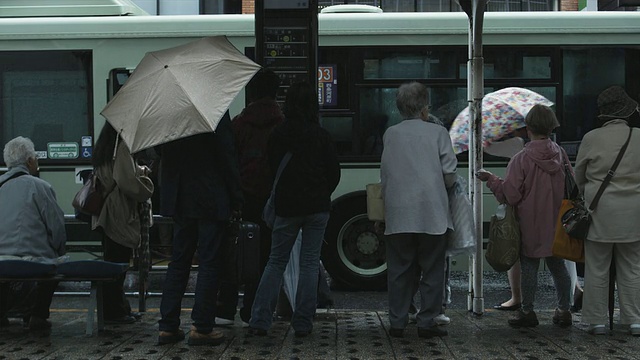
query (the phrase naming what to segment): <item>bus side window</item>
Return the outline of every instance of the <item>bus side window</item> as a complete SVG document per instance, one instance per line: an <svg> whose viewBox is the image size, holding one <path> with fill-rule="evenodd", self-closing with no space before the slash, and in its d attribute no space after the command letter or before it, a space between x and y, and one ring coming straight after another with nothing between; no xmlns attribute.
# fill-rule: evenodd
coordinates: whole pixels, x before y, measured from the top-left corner
<svg viewBox="0 0 640 360"><path fill-rule="evenodd" d="M113 97L120 89L125 83L131 75L132 71L131 69L121 68L112 69L109 73L109 78L107 81L107 101L110 101Z"/></svg>

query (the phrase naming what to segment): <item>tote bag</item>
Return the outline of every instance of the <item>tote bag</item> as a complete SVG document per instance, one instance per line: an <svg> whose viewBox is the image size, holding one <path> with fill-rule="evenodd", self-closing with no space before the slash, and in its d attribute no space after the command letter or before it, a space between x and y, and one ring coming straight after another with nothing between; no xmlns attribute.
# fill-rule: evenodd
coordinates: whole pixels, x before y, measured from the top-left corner
<svg viewBox="0 0 640 360"><path fill-rule="evenodd" d="M565 194L558 214L552 251L553 256L576 262L584 262L584 239L570 236L566 230L563 221L563 217L571 210L575 208L576 204L580 204L582 199L569 166L565 159L564 167L565 175Z"/></svg>
<svg viewBox="0 0 640 360"><path fill-rule="evenodd" d="M450 210L453 222L454 230L448 230L445 236L447 240L447 248L446 252L447 256L470 255L474 253L476 247L475 238L475 229L472 205L467 193L467 184L465 179L458 175L455 183L448 191L448 197Z"/></svg>
<svg viewBox="0 0 640 360"><path fill-rule="evenodd" d="M521 243L520 230L514 207L506 204L502 204L498 206L495 214L491 217L489 233L489 240L485 254L486 261L498 272L507 271L519 260Z"/></svg>
<svg viewBox="0 0 640 360"><path fill-rule="evenodd" d="M565 213L574 207L574 201L567 199L563 199L560 209L556 225L555 234L552 250L553 256L576 262L584 262L584 240L571 237L565 230L562 222L562 218Z"/></svg>
<svg viewBox="0 0 640 360"><path fill-rule="evenodd" d="M382 183L375 183L366 185L367 201L367 213L369 221L384 221L384 203L382 187Z"/></svg>

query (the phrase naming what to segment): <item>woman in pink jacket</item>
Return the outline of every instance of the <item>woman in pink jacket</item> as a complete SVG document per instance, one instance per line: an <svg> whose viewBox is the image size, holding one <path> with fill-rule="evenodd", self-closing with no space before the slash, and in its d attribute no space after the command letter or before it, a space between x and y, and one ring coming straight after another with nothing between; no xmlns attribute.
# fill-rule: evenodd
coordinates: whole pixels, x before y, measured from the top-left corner
<svg viewBox="0 0 640 360"><path fill-rule="evenodd" d="M509 161L504 179L484 170L480 170L477 175L480 180L485 181L499 202L513 205L518 213L521 232L521 284L523 300L521 309L508 321L510 325L516 327L534 327L539 324L533 304L537 287L537 273L541 259L544 259L553 277L558 297L558 306L553 317L553 323L562 326L572 325L572 317L569 310L570 302L571 281L563 259L552 257L552 247L555 231L555 226L564 192L564 163L569 161L565 151L548 137L559 124L551 108L541 105L535 105L525 117L528 135L531 141Z"/></svg>

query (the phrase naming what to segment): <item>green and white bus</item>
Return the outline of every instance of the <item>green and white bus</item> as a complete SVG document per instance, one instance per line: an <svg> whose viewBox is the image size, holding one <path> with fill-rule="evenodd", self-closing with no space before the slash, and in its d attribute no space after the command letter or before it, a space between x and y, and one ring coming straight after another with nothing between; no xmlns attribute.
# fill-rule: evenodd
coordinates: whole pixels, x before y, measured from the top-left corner
<svg viewBox="0 0 640 360"><path fill-rule="evenodd" d="M401 83L414 80L425 83L430 89L432 113L449 126L457 114L466 106L468 22L465 13L337 13L319 15L318 65L332 74L331 97L323 99L321 123L333 136L342 162L342 179L333 197L333 208L321 257L332 278L353 289L383 289L386 283L385 242L375 232L366 215L365 184L379 181L381 137L386 128L401 120L395 106L395 90ZM242 52L252 55L255 44L253 15L197 15L191 16L0 17L0 138L3 143L18 135L31 137L40 155L40 176L54 186L65 213L72 213L71 199L81 185L76 172L89 167L93 142L104 121L100 113L113 93L147 52L174 46L205 36L224 35ZM509 86L530 88L552 100L561 125L556 134L557 141L574 157L584 134L595 126L597 94L609 85L621 85L637 100L640 89L640 12L512 12L486 14L484 28L485 93ZM484 166L501 173L508 160L486 155ZM489 219L495 204L492 196L485 191L485 221ZM232 116L240 112L246 103L241 93L230 109ZM459 173L467 177L467 155L461 153ZM469 259L454 259L457 266L465 270Z"/></svg>

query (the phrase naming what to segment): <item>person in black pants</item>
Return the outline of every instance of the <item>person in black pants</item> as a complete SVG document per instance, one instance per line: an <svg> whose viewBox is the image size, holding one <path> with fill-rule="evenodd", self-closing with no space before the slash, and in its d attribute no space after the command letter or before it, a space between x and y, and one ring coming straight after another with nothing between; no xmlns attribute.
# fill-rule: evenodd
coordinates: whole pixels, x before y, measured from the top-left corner
<svg viewBox="0 0 640 360"><path fill-rule="evenodd" d="M243 219L258 224L260 228L260 275L268 262L271 246L271 231L262 219L262 212L271 191L272 183L272 177L267 158L267 142L273 128L284 121L284 115L275 99L280 83L279 77L272 71L267 69L261 69L247 85L247 97L250 103L232 122L234 136L240 171L240 180L244 198ZM215 322L219 325L233 325L238 303L238 283L227 281L223 277L220 285ZM254 283L244 284L243 304L239 314L244 325L248 324L251 314L251 310L258 284L259 279Z"/></svg>
<svg viewBox="0 0 640 360"><path fill-rule="evenodd" d="M93 161L94 170L102 187L102 191L105 198L103 208L98 216L92 216L92 229L102 232L103 256L105 261L124 263L129 263L132 255L132 250L140 245L141 218L139 211L139 204L150 199L154 190L154 184L148 176L150 170L145 166L137 165L123 141L116 131L109 123L105 124L96 143L93 155ZM125 296L123 286L127 274L123 274L116 281L105 283L103 292L104 316L106 324L125 324L135 322L140 314L132 312L128 301Z"/></svg>

